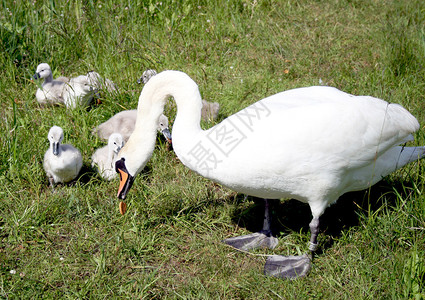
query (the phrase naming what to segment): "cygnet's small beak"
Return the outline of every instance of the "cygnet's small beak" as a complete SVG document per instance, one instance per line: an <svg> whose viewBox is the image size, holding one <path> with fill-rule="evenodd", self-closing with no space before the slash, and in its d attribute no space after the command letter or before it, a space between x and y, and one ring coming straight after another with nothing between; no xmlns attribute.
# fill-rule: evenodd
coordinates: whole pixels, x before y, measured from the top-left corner
<svg viewBox="0 0 425 300"><path fill-rule="evenodd" d="M56 157L59 153L59 143L55 142L52 144L53 155L54 154Z"/></svg>
<svg viewBox="0 0 425 300"><path fill-rule="evenodd" d="M125 200L126 196L132 185L134 181L135 177L129 174L129 173L125 165L125 160L126 159L122 158L121 159L116 161L115 166L116 172L119 173L120 177L120 182L118 191L117 196L120 199ZM120 213L123 214L125 213L125 208L126 206L124 202L120 202Z"/></svg>
<svg viewBox="0 0 425 300"><path fill-rule="evenodd" d="M33 76L34 79L36 80L40 79L40 77L39 73L35 73Z"/></svg>
<svg viewBox="0 0 425 300"><path fill-rule="evenodd" d="M166 138L167 142L171 144L172 142L172 137L171 133L168 128L166 128L161 131L164 137Z"/></svg>
<svg viewBox="0 0 425 300"><path fill-rule="evenodd" d="M114 153L118 155L119 152L123 146L122 144L121 146L117 146L115 150L114 149Z"/></svg>
<svg viewBox="0 0 425 300"><path fill-rule="evenodd" d="M137 81L138 84L141 84L143 82L142 78L144 77L140 77Z"/></svg>

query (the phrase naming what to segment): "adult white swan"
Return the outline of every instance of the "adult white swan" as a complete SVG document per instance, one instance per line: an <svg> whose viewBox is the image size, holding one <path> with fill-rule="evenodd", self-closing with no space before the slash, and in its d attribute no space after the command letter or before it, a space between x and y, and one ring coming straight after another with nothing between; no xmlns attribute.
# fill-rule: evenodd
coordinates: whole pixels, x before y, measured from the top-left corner
<svg viewBox="0 0 425 300"><path fill-rule="evenodd" d="M124 199L136 176L143 168L153 153L158 119L168 97L174 96L178 109L173 128L173 146L175 152L183 164L201 175L238 192L267 199L292 198L309 204L313 217L310 224L311 234L309 251L316 251L320 217L326 208L346 192L365 189L390 173L410 162L424 156L424 147L402 147L398 145L413 139L412 134L420 128L417 120L401 106L368 96L354 96L330 87L309 87L285 91L259 101L226 119L208 130L202 130L200 124L202 101L196 83L184 73L176 71L165 71L151 78L142 91L139 100L137 121L135 130L119 153L115 168L120 174L119 198ZM310 260L312 255L286 257L270 256L265 267L265 274L292 278L306 275L310 268ZM262 245L274 246L276 240L267 232L226 240L228 244L247 249ZM269 229L266 221L264 230Z"/></svg>

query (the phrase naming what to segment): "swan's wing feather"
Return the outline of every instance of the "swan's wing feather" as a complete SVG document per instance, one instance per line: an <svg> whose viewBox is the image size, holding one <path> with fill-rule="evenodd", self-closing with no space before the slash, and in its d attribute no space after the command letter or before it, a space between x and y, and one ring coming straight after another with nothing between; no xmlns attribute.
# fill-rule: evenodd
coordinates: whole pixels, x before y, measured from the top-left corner
<svg viewBox="0 0 425 300"><path fill-rule="evenodd" d="M285 160L285 155L290 160L302 161L301 156L315 155L320 159L326 158L330 161L344 160L348 167L353 167L371 163L378 156L392 147L411 139L412 135L419 127L417 120L406 110L401 105L391 104L376 98L365 96L353 96L330 87L311 87L292 90L274 95L252 105L244 110L255 111L259 107L264 110L258 114L258 118L253 117L253 132L242 122L237 123L244 115L242 111L228 118L234 124L243 131L246 136L255 135L255 139L246 139L246 147L268 153L280 160ZM256 146L263 144L268 145L266 150ZM219 123L216 127L224 125Z"/></svg>

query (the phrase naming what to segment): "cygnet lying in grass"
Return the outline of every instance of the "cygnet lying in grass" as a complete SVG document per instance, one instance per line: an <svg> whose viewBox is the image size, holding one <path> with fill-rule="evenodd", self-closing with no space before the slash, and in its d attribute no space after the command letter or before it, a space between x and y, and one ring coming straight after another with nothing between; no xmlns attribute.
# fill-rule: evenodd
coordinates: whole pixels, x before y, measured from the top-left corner
<svg viewBox="0 0 425 300"><path fill-rule="evenodd" d="M53 75L50 66L46 62L38 65L35 75L32 77L35 79L45 79L41 86L36 90L36 99L41 104L57 104L61 103L65 104L67 108L74 108L78 106L87 106L93 98L93 96L97 91L86 75L81 75L74 78L63 77L59 77L53 80Z"/></svg>
<svg viewBox="0 0 425 300"><path fill-rule="evenodd" d="M109 93L113 93L117 92L117 89L114 83L110 79L101 77L100 74L94 71L88 71L87 76L91 84L97 91L101 91L105 90Z"/></svg>
<svg viewBox="0 0 425 300"><path fill-rule="evenodd" d="M126 110L118 113L105 122L96 127L93 131L93 135L98 135L102 139L107 140L111 134L116 132L121 134L125 142L126 142L134 130L137 116L137 110ZM159 118L158 125L158 129L164 136L169 143L171 143L171 134L168 127L168 119L165 115L161 114Z"/></svg>
<svg viewBox="0 0 425 300"><path fill-rule="evenodd" d="M124 143L123 137L118 133L114 133L109 136L108 145L105 146L96 150L92 157L92 166L97 167L98 173L99 171L100 176L106 180L111 180L117 177L117 174L115 170L115 163L119 150L123 147Z"/></svg>
<svg viewBox="0 0 425 300"><path fill-rule="evenodd" d="M54 188L54 184L59 183L65 183L71 181L77 177L82 167L82 156L79 150L69 144L61 144L64 136L62 128L54 125L49 131L48 138L50 145L44 156L44 163L43 165L52 188Z"/></svg>
<svg viewBox="0 0 425 300"><path fill-rule="evenodd" d="M85 106L89 105L94 96L96 89L91 85L90 81L86 75L81 75L74 78L71 78L68 83L65 83L65 90L63 94L64 103L68 109L69 108L73 109L79 106Z"/></svg>
<svg viewBox="0 0 425 300"><path fill-rule="evenodd" d="M60 81L66 83L67 83L71 80L70 79L69 77L61 76L59 77L58 77L54 80Z"/></svg>
<svg viewBox="0 0 425 300"><path fill-rule="evenodd" d="M37 66L36 72L33 77L36 80L40 79L44 79L44 82L39 87L36 92L36 98L39 103L43 105L46 104L53 104L64 103L63 94L64 90L66 86L64 80L53 80L53 76L52 71L50 67L47 63L42 63Z"/></svg>
<svg viewBox="0 0 425 300"><path fill-rule="evenodd" d="M217 119L220 106L219 103L215 102L209 102L205 100L202 100L202 105L201 116L202 120L207 121L214 121ZM149 80L151 78L156 75L158 75L156 71L152 69L147 69L149 70L144 71L142 75L138 81L137 81L139 84L142 83L146 84Z"/></svg>

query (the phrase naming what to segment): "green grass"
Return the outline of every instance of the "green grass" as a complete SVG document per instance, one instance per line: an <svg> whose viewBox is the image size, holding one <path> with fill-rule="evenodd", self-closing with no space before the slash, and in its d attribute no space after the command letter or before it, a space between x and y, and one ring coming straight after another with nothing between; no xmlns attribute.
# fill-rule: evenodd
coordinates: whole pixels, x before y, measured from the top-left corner
<svg viewBox="0 0 425 300"><path fill-rule="evenodd" d="M286 89L323 83L356 94L371 95L404 105L424 126L425 56L425 4L421 1L312 1L194 1L16 1L0 2L0 98L2 111L0 126L0 298L9 299L43 298L244 299L424 299L425 229L424 162L408 166L385 179L369 190L346 195L323 215L320 248L310 276L296 281L288 281L262 276L265 254L295 255L307 251L310 215L309 207L293 200L286 200L275 206L273 217L280 234L278 247L274 250L240 253L222 244L221 239L260 229L261 202L235 193L198 176L183 166L163 143L159 143L143 175L137 178L128 198L128 212L124 217L119 214L116 196L117 182L103 182L90 166L90 156L103 143L91 135L92 128L122 109L135 108L142 87L135 82L145 69L177 69L188 73L199 85L203 98L221 104L221 119L264 97ZM55 76L73 76L93 70L114 81L120 87L117 95L102 94L102 104L87 110L68 111L63 107L40 108L35 99L36 84L29 80L40 62L49 62ZM53 124L63 127L66 141L81 149L84 160L83 172L76 182L58 187L55 193L50 190L42 165L42 158L48 147L47 132ZM416 135L415 145L425 145L425 134L422 128ZM166 109L170 119L174 120L174 110L170 104Z"/></svg>

